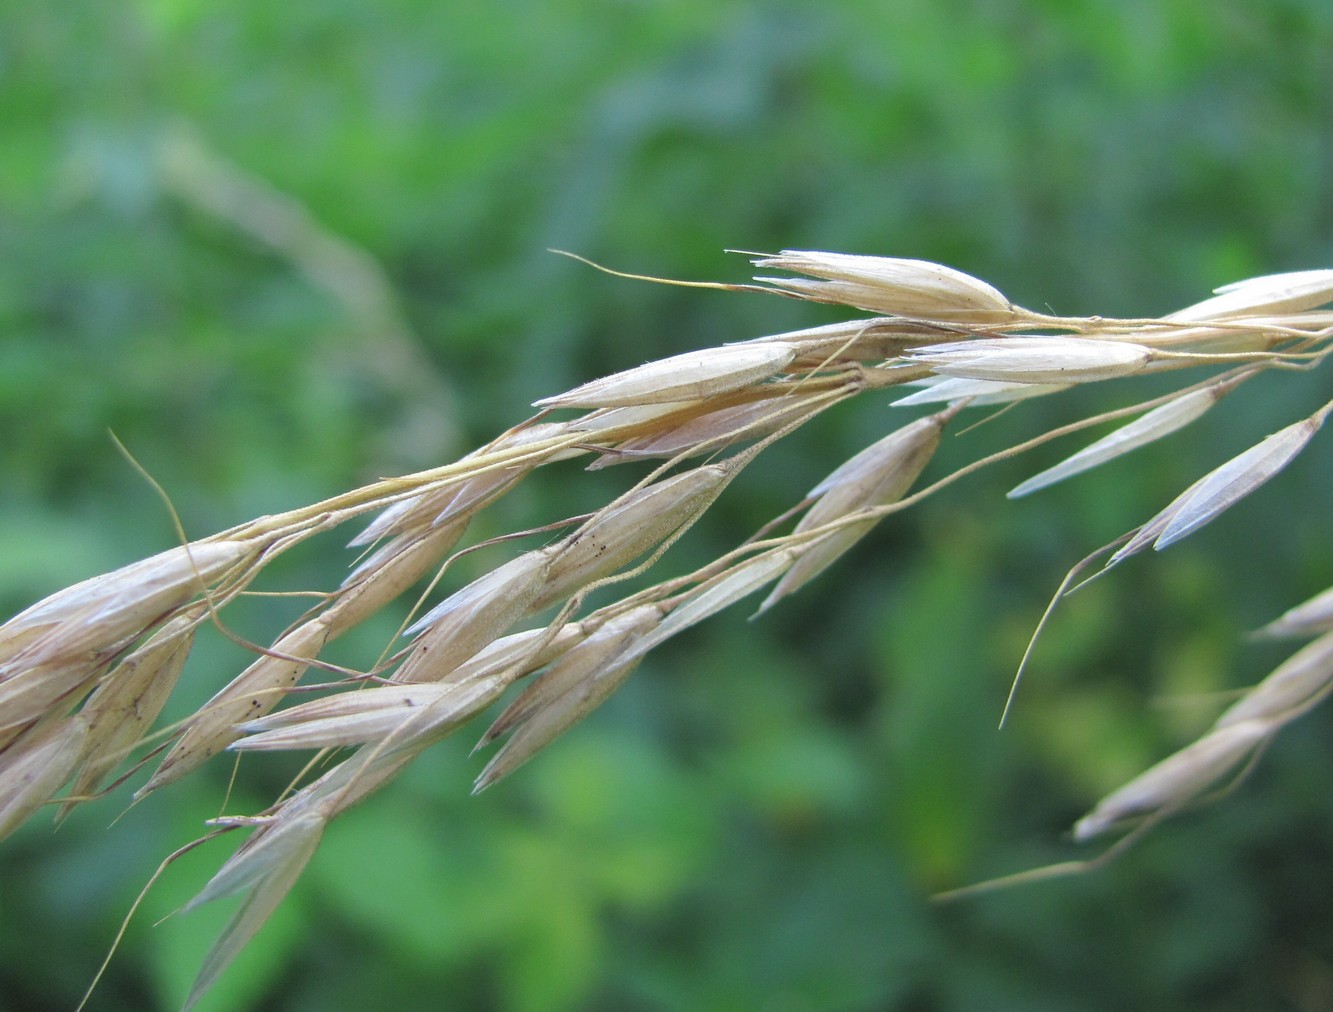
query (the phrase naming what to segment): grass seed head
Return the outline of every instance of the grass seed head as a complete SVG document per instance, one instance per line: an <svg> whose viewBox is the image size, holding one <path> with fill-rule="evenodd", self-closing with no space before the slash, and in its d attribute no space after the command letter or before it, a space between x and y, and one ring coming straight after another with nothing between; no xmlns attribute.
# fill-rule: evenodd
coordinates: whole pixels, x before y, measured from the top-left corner
<svg viewBox="0 0 1333 1012"><path fill-rule="evenodd" d="M1018 336L941 344L909 350L911 361L928 366L943 375L1008 383L1069 384L1115 379L1142 371L1154 358L1152 350L1139 344L1116 341L1100 341L1070 336Z"/></svg>
<svg viewBox="0 0 1333 1012"><path fill-rule="evenodd" d="M1232 283L1215 289L1216 296L1169 315L1168 319L1185 321L1223 319L1260 313L1282 313L1297 312L1321 306L1333 299L1333 270L1313 270L1263 276Z"/></svg>
<svg viewBox="0 0 1333 1012"><path fill-rule="evenodd" d="M1165 548L1210 522L1227 509L1265 483L1287 465L1307 444L1322 424L1325 412L1286 427L1235 457L1207 475L1169 507L1171 516L1153 546L1158 550Z"/></svg>
<svg viewBox="0 0 1333 1012"><path fill-rule="evenodd" d="M1148 815L1182 806L1219 782L1270 737L1275 729L1266 721L1246 720L1216 729L1160 762L1098 803L1094 810L1076 823L1073 833L1076 840L1085 841L1103 833L1124 820Z"/></svg>
<svg viewBox="0 0 1333 1012"><path fill-rule="evenodd" d="M1211 386L1193 391L1172 399L1093 443L1056 465L1023 482L1008 493L1008 498L1015 499L1101 465L1133 450L1170 435L1200 417L1215 404L1220 395Z"/></svg>
<svg viewBox="0 0 1333 1012"><path fill-rule="evenodd" d="M0 678L19 664L30 666L82 661L89 655L114 651L142 635L145 630L175 608L188 602L219 578L250 560L259 550L252 542L223 540L191 543L80 583L40 601L0 627Z"/></svg>
<svg viewBox="0 0 1333 1012"><path fill-rule="evenodd" d="M781 372L795 357L795 348L775 342L763 344L733 345L690 352L656 361L579 386L563 394L533 402L539 408L581 407L588 408L631 406L707 398L755 384Z"/></svg>
<svg viewBox="0 0 1333 1012"><path fill-rule="evenodd" d="M1321 698L1333 683L1333 631L1313 641L1284 662L1224 713L1217 721L1218 728L1228 726L1247 720L1258 719L1282 723L1301 713L1311 703Z"/></svg>
<svg viewBox="0 0 1333 1012"><path fill-rule="evenodd" d="M416 636L410 652L394 675L395 680L401 682L438 681L508 630L517 621L535 609L534 602L547 586L552 566L552 554L547 550L537 550L522 555L473 581L444 600L410 628L407 634Z"/></svg>
<svg viewBox="0 0 1333 1012"><path fill-rule="evenodd" d="M272 644L274 654L260 656L189 719L180 738L166 755L146 784L135 793L136 800L184 776L224 749L239 736L235 725L263 716L279 704L288 690L297 683L309 665L302 660L316 658L328 638L328 627L317 619L304 623Z"/></svg>
<svg viewBox="0 0 1333 1012"><path fill-rule="evenodd" d="M780 255L753 260L756 267L789 271L821 280L756 277L757 281L765 282L802 297L848 305L864 310L902 317L975 322L1007 321L1015 317L1017 311L997 289L961 271L928 261L822 252L784 250Z"/></svg>
<svg viewBox="0 0 1333 1012"><path fill-rule="evenodd" d="M7 836L53 797L70 776L83 754L88 730L87 722L78 714L64 719L46 721L30 729L13 742L0 757L0 840Z"/></svg>
<svg viewBox="0 0 1333 1012"><path fill-rule="evenodd" d="M548 583L538 598L538 606L544 606L621 569L690 525L717 498L750 456L740 453L724 462L697 467L632 490L610 503L553 548Z"/></svg>
<svg viewBox="0 0 1333 1012"><path fill-rule="evenodd" d="M465 720L499 696L508 682L496 675L478 679L407 685L388 685L349 691L305 703L238 727L248 735L232 743L228 748L235 751L313 749L346 747L378 741L409 727L412 736L433 736Z"/></svg>
<svg viewBox="0 0 1333 1012"><path fill-rule="evenodd" d="M938 448L943 425L953 412L947 411L920 419L895 431L859 453L830 474L811 491L810 497L818 497L796 526L795 533L814 530L863 509L889 504L901 498L917 479ZM760 607L760 614L814 578L843 554L873 527L877 520L870 518L838 527L796 550L798 557Z"/></svg>
<svg viewBox="0 0 1333 1012"><path fill-rule="evenodd" d="M308 537L379 510L352 545L370 547L339 586L191 718L140 796L194 769L217 751L356 748L350 756L301 783L259 817L216 820L215 825L258 827L191 904L240 893L242 905L207 958L189 1000L191 1004L259 928L304 868L328 821L391 781L437 739L494 701L515 679L541 672L485 733L510 735L475 782L478 791L511 772L602 703L656 645L742 598L771 587L761 611L823 571L907 495L939 446L941 426L967 405L1006 404L1094 381L1205 364L1227 368L1215 379L1157 399L1146 413L1015 489L1016 496L1104 463L1188 425L1240 380L1265 372L1314 370L1333 354L1333 312L1314 309L1333 297L1333 270L1251 278L1162 320L1065 319L1015 308L999 290L962 272L924 261L787 250L755 264L804 276L769 280L767 291L882 314L677 355L598 379L537 404L586 411L569 422L526 421L453 464L379 482L167 552L53 595L0 626L0 835L49 802L73 774L76 796L91 792L142 737L175 682L198 622L223 610L275 555ZM511 560L449 594L411 627L390 683L341 691L272 713L331 639L363 623L447 561L474 517L540 466L581 455L604 464L655 455L672 461L550 543ZM810 494L804 515L789 535L774 536L775 521L733 553L579 615L587 592L647 571L768 442L849 395L908 384L919 386L896 404L946 403L948 410L901 427L835 469ZM1131 817L1165 815L1224 778L1290 720L1327 696L1333 683L1333 591L1327 591L1265 628L1268 635L1318 635L1227 711L1210 732L1109 795L1074 827L1077 839L1090 838ZM1311 440L1332 404L1206 474L1129 537L1107 566L1152 544L1161 549L1208 522L1282 469ZM1108 417L1098 416L1060 427L972 462L923 490L921 498L975 469ZM684 459L764 438L724 460L670 473ZM540 627L509 634L508 629L549 606L561 613ZM1107 413L1118 418L1144 411L1142 406Z"/></svg>
<svg viewBox="0 0 1333 1012"><path fill-rule="evenodd" d="M1330 587L1307 601L1289 610L1277 619L1259 631L1260 635L1275 637L1302 637L1333 630L1333 587Z"/></svg>

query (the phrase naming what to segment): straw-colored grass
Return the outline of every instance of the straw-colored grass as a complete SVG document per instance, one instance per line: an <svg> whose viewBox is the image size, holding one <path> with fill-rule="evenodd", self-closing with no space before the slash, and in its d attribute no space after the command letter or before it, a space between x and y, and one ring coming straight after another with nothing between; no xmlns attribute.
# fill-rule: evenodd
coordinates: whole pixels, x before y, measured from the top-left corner
<svg viewBox="0 0 1333 1012"><path fill-rule="evenodd" d="M1333 349L1333 269L1280 275L1230 284L1214 297L1160 319L1064 318L1023 310L990 285L950 268L922 261L788 251L754 263L793 275L702 287L765 291L862 310L847 322L686 353L605 377L537 402L541 412L456 463L362 487L306 508L260 519L69 588L33 606L0 627L0 836L55 801L61 812L93 795L144 746L202 623L226 624L228 603L253 590L267 564L295 545L360 520L350 574L197 712L170 730L170 743L136 798L158 790L222 752L349 750L259 814L213 821L212 834L248 829L249 835L190 905L240 893L245 899L202 968L191 1001L206 990L297 880L331 820L386 783L430 746L524 683L481 736L481 745L505 739L475 780L480 791L511 773L607 699L656 645L742 599L764 592L763 612L837 562L879 519L920 502L966 473L1054 438L1118 421L1120 426L1009 493L1021 497L1181 430L1252 378L1323 366ZM1333 590L1277 618L1266 633L1313 640L1220 716L1209 732L1102 800L1073 829L1079 841L1170 814L1246 766L1282 727L1321 701L1333 683ZM904 423L834 470L787 516L707 565L587 610L588 593L647 572L757 455L820 413L867 391L896 387ZM473 517L539 470L607 465L649 460L649 473L593 514L549 525L546 545L520 553L465 586L454 586L452 570ZM1181 375L1175 391L1075 422L922 484L944 431L967 410L1148 373ZM1271 478L1307 446L1333 409L1332 401L1195 480L1163 510L1103 550L1106 569L1151 546L1160 550L1192 533ZM402 608L403 645L371 671L344 671L318 661L328 642L389 606ZM426 580L437 604L411 592Z"/></svg>

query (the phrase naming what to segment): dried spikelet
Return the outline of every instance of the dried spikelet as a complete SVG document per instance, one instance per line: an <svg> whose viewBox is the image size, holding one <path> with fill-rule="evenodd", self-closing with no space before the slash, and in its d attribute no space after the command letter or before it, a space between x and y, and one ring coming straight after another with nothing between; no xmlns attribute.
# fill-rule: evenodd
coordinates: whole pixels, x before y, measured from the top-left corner
<svg viewBox="0 0 1333 1012"><path fill-rule="evenodd" d="M658 607L646 604L606 623L582 643L568 651L557 664L514 701L482 739L483 743L511 728L517 728L476 779L473 793L478 793L509 774L591 712L615 691L636 667L639 659L621 660L626 645L661 618Z"/></svg>
<svg viewBox="0 0 1333 1012"><path fill-rule="evenodd" d="M567 424L570 431L592 433L627 427L648 427L668 416L705 410L708 402L703 400L687 400L683 401L670 401L642 405L595 409L585 414L570 420Z"/></svg>
<svg viewBox="0 0 1333 1012"><path fill-rule="evenodd" d="M1201 416L1216 403L1225 391L1216 384L1176 397L1100 439L1058 464L1021 483L1008 493L1008 498L1015 499L1093 468L1175 432Z"/></svg>
<svg viewBox="0 0 1333 1012"><path fill-rule="evenodd" d="M1009 403L1058 392L1069 389L1071 384L1021 383L939 376L931 376L908 385L922 386L920 390L892 402L892 406L911 406L936 403L951 403L966 399L972 406Z"/></svg>
<svg viewBox="0 0 1333 1012"><path fill-rule="evenodd" d="M424 576L458 541L466 526L466 518L458 518L423 535L399 535L358 566L333 601L318 618L328 627L330 639L355 626L394 600Z"/></svg>
<svg viewBox="0 0 1333 1012"><path fill-rule="evenodd" d="M787 396L779 398L763 399L723 407L685 418L679 425L664 425L657 432L623 441L588 466L590 471L644 457L670 458L680 454L696 455L717 450L737 441L766 435L817 411L823 405L801 396Z"/></svg>
<svg viewBox="0 0 1333 1012"><path fill-rule="evenodd" d="M534 602L548 584L548 574L552 567L552 556L550 550L537 550L515 558L457 591L434 608L408 630L408 634L418 634L409 653L394 676L396 682L437 681L505 632L517 621L535 609Z"/></svg>
<svg viewBox="0 0 1333 1012"><path fill-rule="evenodd" d="M1333 587L1330 587L1309 600L1289 610L1273 622L1258 631L1258 635L1274 637L1302 637L1333 630Z"/></svg>
<svg viewBox="0 0 1333 1012"><path fill-rule="evenodd" d="M358 745L382 739L409 726L413 737L436 737L472 716L500 696L510 680L493 673L488 677L409 685L388 685L342 693L302 704L238 727L248 735L227 746L233 751L333 748Z"/></svg>
<svg viewBox="0 0 1333 1012"><path fill-rule="evenodd" d="M836 469L809 493L810 498L818 497L796 527L795 533L816 529L862 509L889 504L902 497L915 481L938 448L943 425L955 413L952 409L910 423L873 444ZM862 522L841 526L796 549L798 557L760 607L759 615L822 572L869 531L876 522L873 518Z"/></svg>
<svg viewBox="0 0 1333 1012"><path fill-rule="evenodd" d="M719 463L698 467L628 492L598 512L564 540L553 546L548 584L537 598L535 607L542 607L614 572L689 526L711 505L744 465L753 457L753 450L747 450Z"/></svg>
<svg viewBox="0 0 1333 1012"><path fill-rule="evenodd" d="M757 281L765 282L802 297L818 301L843 304L872 312L934 320L989 322L1011 320L1017 312L999 290L963 272L928 261L822 252L785 250L777 256L754 259L756 267L789 271L825 280L756 277Z"/></svg>
<svg viewBox="0 0 1333 1012"><path fill-rule="evenodd" d="M949 343L913 349L908 352L910 360L944 375L1009 383L1069 384L1114 379L1141 371L1154 359L1154 352L1145 346L1123 341L1099 341L1069 336L1016 336Z"/></svg>
<svg viewBox="0 0 1333 1012"><path fill-rule="evenodd" d="M1159 551L1214 519L1222 512L1267 481L1300 452L1319 427L1329 406L1314 415L1276 433L1196 481L1136 531L1129 541L1112 555L1106 565L1107 569L1152 544Z"/></svg>
<svg viewBox="0 0 1333 1012"><path fill-rule="evenodd" d="M1170 516L1153 546L1158 550L1165 548L1210 522L1228 508L1266 482L1281 470L1300 452L1319 429L1333 404L1331 402L1316 414L1278 431L1208 474L1162 512Z"/></svg>
<svg viewBox="0 0 1333 1012"><path fill-rule="evenodd" d="M835 361L849 360L858 361L895 358L908 349L933 339L956 338L959 332L958 328L894 317L878 317L844 321L732 343L727 346L739 346L777 342L791 346L801 360L823 360L831 357Z"/></svg>
<svg viewBox="0 0 1333 1012"><path fill-rule="evenodd" d="M296 683L327 640L330 628L319 620L311 620L282 637L273 646L273 654L259 657L200 709L190 720L181 737L163 759L147 783L134 794L139 799L191 772L208 759L220 752L238 736L235 725L265 714L280 702L285 692Z"/></svg>
<svg viewBox="0 0 1333 1012"><path fill-rule="evenodd" d="M82 661L92 654L118 650L172 610L190 600L223 575L246 562L259 548L252 542L223 540L199 542L173 549L115 571L82 582L42 600L0 627L0 677L9 677L22 668Z"/></svg>
<svg viewBox="0 0 1333 1012"><path fill-rule="evenodd" d="M1157 764L1098 803L1092 812L1075 823L1073 834L1076 840L1085 841L1101 834L1124 820L1182 806L1222 779L1265 742L1276 729L1266 721L1249 720L1218 728Z"/></svg>
<svg viewBox="0 0 1333 1012"><path fill-rule="evenodd" d="M1326 633L1290 657L1224 713L1216 722L1219 728L1254 719L1282 723L1299 714L1309 703L1322 697L1333 682L1333 633Z"/></svg>
<svg viewBox="0 0 1333 1012"><path fill-rule="evenodd" d="M67 709L96 685L109 669L109 660L93 656L84 661L72 661L68 663L44 664L18 671L10 677L0 682L0 740L5 740L40 719L48 712L61 706Z"/></svg>
<svg viewBox="0 0 1333 1012"><path fill-rule="evenodd" d="M0 757L0 839L4 838L53 797L70 776L80 758L88 731L87 722L78 714L68 718L48 720L30 729L14 741Z"/></svg>
<svg viewBox="0 0 1333 1012"><path fill-rule="evenodd" d="M691 352L656 361L588 383L561 394L534 402L534 406L544 408L577 407L589 408L631 406L707 398L755 384L776 375L794 359L796 350L779 342L753 345L734 345Z"/></svg>
<svg viewBox="0 0 1333 1012"><path fill-rule="evenodd" d="M635 640L622 657L623 661L635 660L667 639L764 587L784 573L796 561L797 553L791 549L778 549L743 561L700 585L674 605L670 613L653 628Z"/></svg>
<svg viewBox="0 0 1333 1012"><path fill-rule="evenodd" d="M296 881L316 849L326 824L325 817L317 813L306 813L263 827L230 858L202 891L183 908L182 913L214 899L245 892L245 899L207 955L185 1004L187 1010L196 1003L261 927Z"/></svg>
<svg viewBox="0 0 1333 1012"><path fill-rule="evenodd" d="M630 644L650 631L662 619L662 610L655 604L646 604L610 619L587 631L578 643L568 650L517 697L490 726L478 744L484 744L509 731L564 696L605 665L608 660L624 652Z"/></svg>
<svg viewBox="0 0 1333 1012"><path fill-rule="evenodd" d="M1168 319L1186 321L1230 318L1262 312L1273 313L1296 312L1321 306L1333 299L1333 270L1311 270L1258 277L1228 284L1215 289L1216 296L1169 315Z"/></svg>
<svg viewBox="0 0 1333 1012"><path fill-rule="evenodd" d="M198 608L176 615L143 645L121 660L78 712L89 728L83 747L82 765L71 786L71 794L76 796L92 794L146 733L161 711L174 688L191 649L203 608Z"/></svg>

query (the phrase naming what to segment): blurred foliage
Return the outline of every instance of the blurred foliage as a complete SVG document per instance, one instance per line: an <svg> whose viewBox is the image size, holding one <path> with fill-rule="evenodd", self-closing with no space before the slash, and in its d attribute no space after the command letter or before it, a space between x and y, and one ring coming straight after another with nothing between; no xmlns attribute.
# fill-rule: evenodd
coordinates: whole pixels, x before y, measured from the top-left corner
<svg viewBox="0 0 1333 1012"><path fill-rule="evenodd" d="M446 461L521 419L532 399L651 357L837 318L816 306L611 280L545 251L553 246L654 275L741 280L746 264L720 249L825 249L938 259L989 280L1019 302L1062 312L1138 315L1173 310L1238 277L1333 263L1333 9L1323 0L937 3L530 2L487 7L402 0L308 4L76 1L0 12L0 606L8 613L65 584L172 544L168 511L107 438L112 431L169 494L191 536L331 494L371 476ZM1020 504L1001 493L1066 450L1064 445L1003 465L884 525L865 549L761 622L725 614L650 661L602 712L503 787L472 800L466 740L443 744L392 789L334 826L300 887L206 1002L207 1008L709 1009L1317 1009L1333 1007L1331 715L1317 712L1285 734L1234 797L1165 826L1119 863L1094 874L935 908L928 893L1074 855L1061 834L1099 795L1188 739L1212 713L1197 697L1259 678L1283 654L1239 636L1330 582L1333 473L1325 444L1205 533L1081 592L1057 613L1004 735L993 727L1025 639L1067 566L1151 514L1200 473L1327 398L1327 375L1255 382L1172 444ZM225 804L226 761L113 820L128 795L83 808L55 836L40 822L6 842L0 869L0 1001L6 1008L70 1009L155 864ZM194 893L224 854L206 847L167 872L133 923L93 1008L178 1006L226 909L153 924ZM675 553L698 560L735 543L897 419L874 397L796 435L757 463ZM578 511L628 480L619 468L572 482L540 475L498 508L489 533ZM953 442L938 469L1037 431L1075 408L1052 397ZM245 656L218 636L192 660L180 710L209 696ZM287 587L332 586L346 560L336 543L282 562ZM295 771L248 762L224 807L254 811ZM252 603L236 619L247 636L271 636L290 616ZM365 662L393 632L386 619L345 650Z"/></svg>

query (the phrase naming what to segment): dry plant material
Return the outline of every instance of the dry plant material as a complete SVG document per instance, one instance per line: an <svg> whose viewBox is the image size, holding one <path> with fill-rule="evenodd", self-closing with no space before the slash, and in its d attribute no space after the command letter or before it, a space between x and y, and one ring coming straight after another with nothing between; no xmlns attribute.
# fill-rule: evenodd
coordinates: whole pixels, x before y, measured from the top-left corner
<svg viewBox="0 0 1333 1012"><path fill-rule="evenodd" d="M226 624L227 604L250 590L271 560L309 538L356 523L350 574L193 714L169 729L167 754L135 797L161 789L217 754L339 749L263 813L214 819L214 833L247 828L251 834L189 906L240 893L245 899L199 973L191 1003L216 979L296 881L332 820L389 782L426 750L527 680L482 736L478 748L505 739L477 777L475 791L491 786L534 757L608 698L657 646L725 607L766 589L763 613L837 562L877 523L982 466L1067 434L1118 422L1118 427L1012 490L1017 498L1103 465L1186 428L1237 387L1261 376L1322 368L1333 349L1333 271L1319 270L1251 279L1161 319L1068 318L1033 313L969 274L925 261L804 251L755 258L757 268L795 274L700 287L766 292L849 307L875 315L681 354L636 366L537 401L541 413L452 464L383 481L176 548L50 596L0 626L0 836L54 801L63 813L87 799L150 741L201 623ZM1265 636L1316 637L1226 711L1209 732L1110 794L1073 828L1078 840L1179 810L1240 769L1288 723L1325 698L1333 681L1333 591L1325 591L1260 631ZM894 416L924 404L944 407L903 423L835 469L796 508L700 569L658 580L646 575L762 451L844 399L897 386ZM545 518L546 544L500 558L467 583L456 578L472 518L538 471L571 461L593 468L653 461L621 495L583 518ZM1079 386L1189 369L1194 379L1152 400L1085 417L919 486L951 421L966 408L1059 395L1077 404ZM1185 538L1275 477L1312 442L1333 407L1332 401L1224 461L1118 542L1106 566ZM327 643L404 598L418 602L400 611L405 640L359 671L334 668L318 659Z"/></svg>

